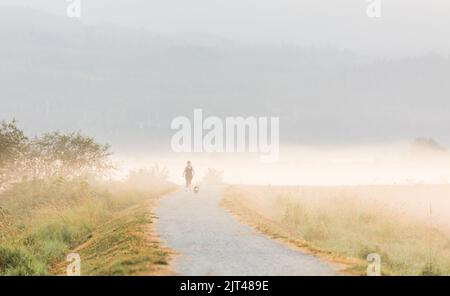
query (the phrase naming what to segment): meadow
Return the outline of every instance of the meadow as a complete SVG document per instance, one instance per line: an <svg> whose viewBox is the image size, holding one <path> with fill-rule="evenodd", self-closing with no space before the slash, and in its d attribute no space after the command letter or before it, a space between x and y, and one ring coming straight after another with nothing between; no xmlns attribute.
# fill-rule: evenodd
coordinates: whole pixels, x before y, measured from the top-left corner
<svg viewBox="0 0 450 296"><path fill-rule="evenodd" d="M40 275L65 274L66 260L67 253L79 253L81 257L81 270L83 275L117 275L166 273L169 253L161 247L157 238L153 236L151 226L154 220L151 209L161 196L173 189L168 183L147 190L133 188L128 181L91 184L84 180L66 180L58 178L43 180L17 183L0 195L1 214L0 219L0 275Z"/></svg>
<svg viewBox="0 0 450 296"><path fill-rule="evenodd" d="M223 205L241 220L251 225L263 233L322 258L341 265L344 274L366 275L367 263L367 256L372 253L378 253L381 257L383 275L450 275L450 194L450 185L394 185L388 186L320 187L230 186L224 193Z"/></svg>

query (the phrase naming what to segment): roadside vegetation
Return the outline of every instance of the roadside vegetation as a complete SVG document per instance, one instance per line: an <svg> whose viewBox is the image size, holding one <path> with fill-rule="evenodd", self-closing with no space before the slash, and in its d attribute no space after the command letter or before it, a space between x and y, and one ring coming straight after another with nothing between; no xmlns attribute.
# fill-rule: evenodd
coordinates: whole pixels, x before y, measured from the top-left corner
<svg viewBox="0 0 450 296"><path fill-rule="evenodd" d="M400 208L391 207L392 203L400 204L399 200L393 201L395 191L404 194L405 188L387 187L382 188L370 187L353 188L349 187L281 187L259 186L232 186L227 189L224 195L223 205L240 219L273 238L279 239L302 250L345 266L343 273L365 275L367 268L367 256L371 253L378 253L381 257L383 275L450 275L450 231L432 224L426 219L420 219L416 216L407 214L409 204L417 203L414 194L422 189L413 187L407 190L411 194L405 198ZM437 207L448 210L448 198L444 198ZM433 192L432 186L423 189L424 192ZM443 189L443 193L448 197L448 186ZM427 205L423 210L429 212Z"/></svg>
<svg viewBox="0 0 450 296"><path fill-rule="evenodd" d="M167 181L167 172L157 167L131 172L128 178L122 181L112 181L105 178L113 169L109 146L96 143L94 139L84 136L79 133L63 134L56 132L31 139L27 138L14 122L4 123L0 123L0 275L38 275L65 274L67 254L75 252L81 254L81 275L111 275L164 274L169 272L167 263L170 253L162 247L152 231L152 224L156 218L152 216L151 210L161 196L172 190L174 186Z"/></svg>

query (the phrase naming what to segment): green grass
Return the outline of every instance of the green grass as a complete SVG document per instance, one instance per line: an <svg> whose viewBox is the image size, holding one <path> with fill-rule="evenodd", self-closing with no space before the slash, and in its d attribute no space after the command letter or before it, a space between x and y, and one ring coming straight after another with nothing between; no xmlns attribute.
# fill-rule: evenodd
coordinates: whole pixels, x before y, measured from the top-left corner
<svg viewBox="0 0 450 296"><path fill-rule="evenodd" d="M146 190L136 190L124 183L113 183L92 185L83 180L71 180L55 179L42 181L20 182L0 195L0 275L43 275L63 273L67 254L74 251L80 253L82 262L82 271L84 275L97 274L107 275L114 274L132 274L140 272L151 272L157 269L154 265L165 263L168 255L156 240L150 238L149 226L152 222L150 207L162 195L172 189L169 184Z"/></svg>
<svg viewBox="0 0 450 296"><path fill-rule="evenodd" d="M341 192L323 191L312 189L303 191L278 188L273 188L269 190L265 187L233 187L226 191L224 205L244 220L268 235L293 243L314 253L347 264L347 272L358 274L365 274L367 266L366 256L371 253L379 253L382 259L382 273L386 275L450 275L450 236L441 230L421 221L404 216L381 203Z"/></svg>
<svg viewBox="0 0 450 296"><path fill-rule="evenodd" d="M144 274L158 274L159 271L168 272L164 270L168 263L168 259L169 253L163 249L157 239L151 236L149 228L153 221L152 217L148 210L149 203L144 203L133 206L122 211L115 217L109 220L94 231L89 234L89 238L80 246L73 251L80 254L81 260L81 271L83 275L121 275ZM64 273L64 264L60 264L57 269L57 273Z"/></svg>

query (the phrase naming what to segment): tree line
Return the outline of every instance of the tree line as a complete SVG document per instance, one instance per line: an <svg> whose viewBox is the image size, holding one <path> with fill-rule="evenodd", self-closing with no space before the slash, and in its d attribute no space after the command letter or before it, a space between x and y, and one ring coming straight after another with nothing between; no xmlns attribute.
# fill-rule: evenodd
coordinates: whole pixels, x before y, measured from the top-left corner
<svg viewBox="0 0 450 296"><path fill-rule="evenodd" d="M94 138L82 135L80 132L64 133L56 131L33 137L27 137L24 132L17 126L17 122L14 120L9 122L4 121L0 122L0 189L4 188L10 184L26 179L42 179L54 177L72 178L81 177L98 177L104 175L113 168L112 164L110 146L97 143Z"/></svg>

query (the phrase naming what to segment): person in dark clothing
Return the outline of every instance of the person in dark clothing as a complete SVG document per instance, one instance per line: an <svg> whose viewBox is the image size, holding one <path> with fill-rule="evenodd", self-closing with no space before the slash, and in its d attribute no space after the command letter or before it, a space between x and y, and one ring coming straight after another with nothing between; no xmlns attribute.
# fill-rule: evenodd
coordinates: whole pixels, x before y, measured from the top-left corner
<svg viewBox="0 0 450 296"><path fill-rule="evenodd" d="M191 191L192 189L192 180L195 174L192 166L190 161L188 161L183 173L184 178L185 176L186 184L186 191Z"/></svg>

